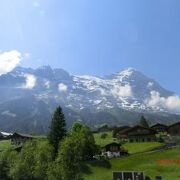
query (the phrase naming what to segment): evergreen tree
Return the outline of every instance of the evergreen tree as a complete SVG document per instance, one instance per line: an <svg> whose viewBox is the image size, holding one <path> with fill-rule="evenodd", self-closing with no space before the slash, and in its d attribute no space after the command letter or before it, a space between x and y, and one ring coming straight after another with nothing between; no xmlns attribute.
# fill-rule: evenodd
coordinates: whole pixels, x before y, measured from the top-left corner
<svg viewBox="0 0 180 180"><path fill-rule="evenodd" d="M50 127L50 131L48 135L48 139L50 144L53 146L54 150L54 159L56 155L57 154L60 141L61 141L66 134L66 126L65 119L64 115L60 106L55 110L53 117L52 118L52 119Z"/></svg>
<svg viewBox="0 0 180 180"><path fill-rule="evenodd" d="M143 115L142 115L140 119L139 124L140 125L143 127L148 128L149 126L148 122L147 121Z"/></svg>

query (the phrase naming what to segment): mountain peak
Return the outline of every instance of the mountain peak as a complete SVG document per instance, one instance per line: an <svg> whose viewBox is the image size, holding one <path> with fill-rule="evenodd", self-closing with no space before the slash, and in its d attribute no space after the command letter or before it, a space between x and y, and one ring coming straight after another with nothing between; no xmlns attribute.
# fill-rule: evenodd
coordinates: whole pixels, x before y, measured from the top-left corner
<svg viewBox="0 0 180 180"><path fill-rule="evenodd" d="M131 67L127 68L119 72L118 74L128 76L132 75L132 73L137 72L137 70Z"/></svg>
<svg viewBox="0 0 180 180"><path fill-rule="evenodd" d="M38 70L52 70L51 66L49 65L43 65L45 66L41 66L36 69Z"/></svg>

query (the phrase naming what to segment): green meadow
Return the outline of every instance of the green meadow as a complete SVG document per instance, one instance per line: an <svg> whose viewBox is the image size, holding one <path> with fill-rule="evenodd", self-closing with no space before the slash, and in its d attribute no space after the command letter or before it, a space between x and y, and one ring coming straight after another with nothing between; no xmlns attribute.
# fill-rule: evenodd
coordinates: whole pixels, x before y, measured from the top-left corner
<svg viewBox="0 0 180 180"><path fill-rule="evenodd" d="M126 142L128 143L123 143L122 146L126 149L127 149L130 154L138 153L152 150L155 148L165 145L163 143L155 142L141 142L135 143L137 142L132 143ZM111 132L106 132L94 133L94 136L96 144L101 146L102 147L108 144L113 142L117 142L118 144L118 140L117 139L112 137L112 132L110 131ZM106 133L107 135L107 137L105 138L101 138L102 133L103 134Z"/></svg>
<svg viewBox="0 0 180 180"><path fill-rule="evenodd" d="M11 148L11 144L10 140L1 140L0 143L0 151L6 150L10 148Z"/></svg>
<svg viewBox="0 0 180 180"><path fill-rule="evenodd" d="M109 143L113 142L117 142L117 140L116 139L112 137L112 133L113 132L110 131L106 132L94 133L94 136L96 144L101 146L102 147ZM102 133L103 134L107 134L106 138L101 138Z"/></svg>
<svg viewBox="0 0 180 180"><path fill-rule="evenodd" d="M174 160L180 160L180 148L177 148L166 150L154 152L150 151L154 149L162 146L165 144L158 142L145 142L131 143L127 142L122 144L123 147L128 150L128 151L130 155L131 156L114 159L109 160L109 165L107 168L97 164L92 163L87 165L88 173L84 175L85 180L111 180L112 178L112 172L115 171L144 171L145 175L149 176L152 180L154 180L155 176L159 175L163 176L163 180L180 180L180 164L176 163L172 163L175 162ZM104 132L103 132L103 133L95 133L94 136L96 143L102 147L109 143L114 142L118 142L118 140L113 138L112 136L112 132L105 132L106 133L107 134L106 138L101 138L101 136ZM173 162L168 164L166 164L158 165L158 161L161 160L167 160L167 159Z"/></svg>
<svg viewBox="0 0 180 180"><path fill-rule="evenodd" d="M163 180L180 180L180 164L178 163L174 163L179 160L180 160L180 148L174 148L174 149L159 151L160 152L145 153L135 154L128 157L114 159L110 160L110 165L112 166L107 168L88 164L89 172L88 174L84 174L84 176L85 180L111 180L112 178L112 172L115 171L144 171L146 175L150 177L153 180L154 180L155 176L159 175L163 176ZM168 160L172 161L171 163L158 165L158 161L161 160Z"/></svg>
<svg viewBox="0 0 180 180"><path fill-rule="evenodd" d="M116 158L109 160L108 166L104 167L104 165L97 163L87 163L86 171L83 175L85 180L112 180L112 171L144 171L145 175L149 176L153 180L155 176L159 175L163 176L163 180L180 180L180 148L177 148L166 150L154 152L147 152L164 145L163 143L155 142L144 142L142 143L123 143L122 146L127 149L130 154L128 157ZM118 142L118 140L112 137L112 132L106 132L106 137L102 139L102 133L95 133L94 135L96 143L102 147L107 144L113 142ZM1 152L12 147L10 140L4 140L0 142L0 152ZM172 163L162 164L157 164L161 160L170 160ZM38 138L38 140L46 140L45 137Z"/></svg>

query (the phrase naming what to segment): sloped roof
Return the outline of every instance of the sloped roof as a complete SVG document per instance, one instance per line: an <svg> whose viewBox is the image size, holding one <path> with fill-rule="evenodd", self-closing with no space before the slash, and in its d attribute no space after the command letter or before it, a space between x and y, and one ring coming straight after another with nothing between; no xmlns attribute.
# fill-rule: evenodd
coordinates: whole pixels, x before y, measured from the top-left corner
<svg viewBox="0 0 180 180"><path fill-rule="evenodd" d="M27 138L36 138L33 136L28 134L16 133L16 132L10 137L19 136Z"/></svg>
<svg viewBox="0 0 180 180"><path fill-rule="evenodd" d="M121 146L121 144L114 142L107 144L103 147L107 147L112 145Z"/></svg>
<svg viewBox="0 0 180 180"><path fill-rule="evenodd" d="M159 123L157 123L152 126L150 127L152 128L158 126L168 127L169 126Z"/></svg>
<svg viewBox="0 0 180 180"><path fill-rule="evenodd" d="M114 128L114 132L116 132L116 134L122 134L126 131L132 127L126 126L122 126L121 127L117 127L115 130Z"/></svg>
<svg viewBox="0 0 180 180"><path fill-rule="evenodd" d="M180 122L177 122L173 124L168 127L169 128L176 126L179 126L180 124Z"/></svg>
<svg viewBox="0 0 180 180"><path fill-rule="evenodd" d="M128 134L133 135L143 135L152 134L156 134L156 131L150 128L148 128L138 125L137 125L133 127L128 129L121 133L121 135L130 135ZM148 132L141 131L137 132L136 131L137 129L146 130L148 130Z"/></svg>

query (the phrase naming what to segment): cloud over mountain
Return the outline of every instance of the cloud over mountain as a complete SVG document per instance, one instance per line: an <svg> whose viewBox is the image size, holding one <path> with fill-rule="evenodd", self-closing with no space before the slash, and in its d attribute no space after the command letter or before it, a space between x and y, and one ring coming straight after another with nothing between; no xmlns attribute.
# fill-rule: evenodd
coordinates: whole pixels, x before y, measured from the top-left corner
<svg viewBox="0 0 180 180"><path fill-rule="evenodd" d="M31 74L26 74L24 75L25 79L25 84L22 85L22 88L29 89L33 89L35 87L36 83L37 80L35 76Z"/></svg>
<svg viewBox="0 0 180 180"><path fill-rule="evenodd" d="M16 50L11 50L13 51L9 51L1 53L0 54L0 75L5 74L11 71L19 64L22 59L22 56L20 52Z"/></svg>
<svg viewBox="0 0 180 180"><path fill-rule="evenodd" d="M151 108L155 108L159 107L167 109L172 112L177 113L179 114L180 112L180 97L175 95L173 96L164 97L160 96L160 93L156 91L151 91L151 97L146 101L148 106L153 107Z"/></svg>

